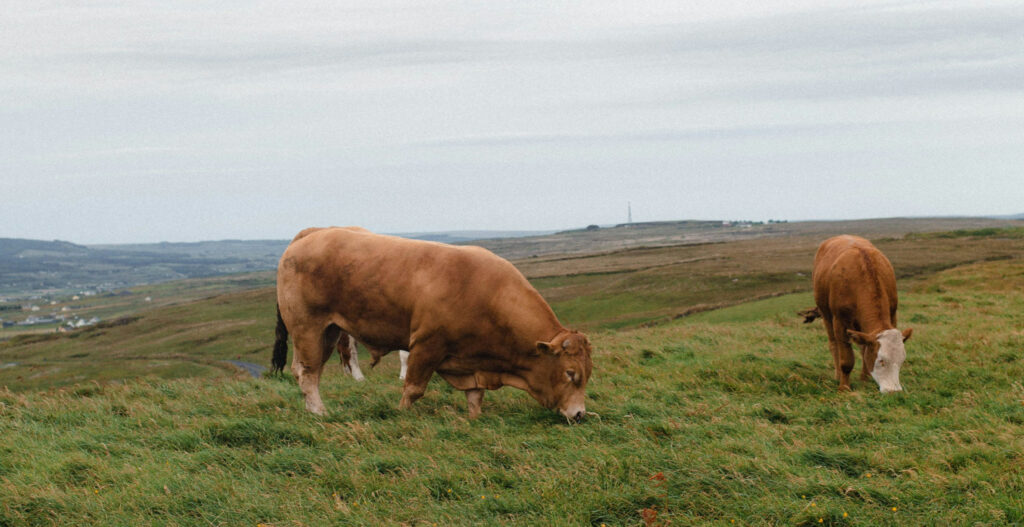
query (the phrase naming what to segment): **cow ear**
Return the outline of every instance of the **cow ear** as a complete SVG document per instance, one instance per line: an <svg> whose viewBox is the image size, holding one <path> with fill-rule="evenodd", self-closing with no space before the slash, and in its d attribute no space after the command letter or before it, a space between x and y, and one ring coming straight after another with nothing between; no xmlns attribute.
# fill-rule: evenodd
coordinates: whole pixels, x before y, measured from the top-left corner
<svg viewBox="0 0 1024 527"><path fill-rule="evenodd" d="M536 344L536 348L538 352L542 354L546 353L550 353L557 354L559 350L555 347L550 344L550 343L542 341L538 341Z"/></svg>
<svg viewBox="0 0 1024 527"><path fill-rule="evenodd" d="M906 328L902 333L902 338L903 342L906 342L911 336L913 332L913 328Z"/></svg>
<svg viewBox="0 0 1024 527"><path fill-rule="evenodd" d="M875 337L866 333L860 332L853 330L848 329L847 332L851 340L861 345L868 345L877 341Z"/></svg>

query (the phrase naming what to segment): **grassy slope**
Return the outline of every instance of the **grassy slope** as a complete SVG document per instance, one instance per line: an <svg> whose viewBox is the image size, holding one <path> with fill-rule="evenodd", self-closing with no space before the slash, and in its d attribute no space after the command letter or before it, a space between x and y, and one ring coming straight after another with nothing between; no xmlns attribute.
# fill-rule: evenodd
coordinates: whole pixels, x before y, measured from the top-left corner
<svg viewBox="0 0 1024 527"><path fill-rule="evenodd" d="M121 386L88 384L48 393L0 393L0 525L99 524L166 525L491 524L642 525L642 510L672 524L769 525L939 525L1024 523L1024 266L1016 260L965 266L914 282L902 281L902 322L915 328L902 378L906 393L883 397L869 383L857 382L853 394L836 393L822 328L801 323L792 311L809 303L809 295L799 294L690 317L653 328L594 332L597 351L588 407L602 416L571 428L523 394L509 389L489 393L480 420L466 421L463 396L436 382L410 413L395 411L399 391L393 361L387 361L363 384L344 377L333 363L323 384L330 415L319 419L302 411L299 391L291 380L142 380ZM193 314L197 323L225 313Z"/></svg>
<svg viewBox="0 0 1024 527"><path fill-rule="evenodd" d="M819 236L791 236L714 244L640 249L602 255L521 261L518 265L550 302L562 320L589 328L618 328L666 320L692 310L719 307L786 292L810 291L810 270L814 253L821 240ZM876 245L891 259L901 279L926 274L973 261L1017 257L1024 252L1024 239L1011 230L992 236L963 236L952 239L929 237L888 238L875 240Z"/></svg>
<svg viewBox="0 0 1024 527"><path fill-rule="evenodd" d="M39 336L0 344L0 365L16 363L16 367L0 368L0 385L16 390L42 389L91 380L108 381L152 375L167 378L232 376L239 370L221 361L231 359L266 364L274 326L274 293L272 289L248 290L231 294L225 293L272 283L271 273L250 274L162 284L137 288L132 296L83 299L83 316L100 316L105 319L142 309L137 322L121 327L92 329L61 336ZM795 236L703 245L637 249L596 255L525 260L517 264L551 303L562 322L585 330L614 329L664 322L682 314L810 288L809 268L819 237ZM882 239L875 242L891 258L903 279L966 262L1012 257L1024 253L1024 238L1006 235L1017 231L995 231L996 236L962 236L953 239L939 238ZM154 299L150 304L142 301L147 295Z"/></svg>
<svg viewBox="0 0 1024 527"><path fill-rule="evenodd" d="M60 295L49 297L58 303L51 305L47 301L39 302L42 308L41 312L29 313L19 311L5 313L6 318L13 321L22 320L30 314L45 316L51 313L64 315L70 319L76 316L86 319L97 317L104 321L110 321L120 317L169 306L189 303L231 293L250 290L261 287L272 287L275 282L275 273L271 271L244 273L214 277L183 280L134 287L119 291L126 294L110 294L82 297L78 300L72 300L72 295ZM0 342L25 334L54 333L58 324L25 327L17 326L0 329ZM70 311L61 311L66 306Z"/></svg>
<svg viewBox="0 0 1024 527"><path fill-rule="evenodd" d="M0 363L18 363L17 367L0 369L0 384L15 390L48 388L86 380L104 381L126 379L150 375L168 378L222 376L234 374L238 371L221 361L229 358L264 364L268 363L274 328L274 293L271 288L258 290L217 296L200 301L166 306L139 313L138 320L122 326L90 328L64 335L52 335L16 339L0 349Z"/></svg>

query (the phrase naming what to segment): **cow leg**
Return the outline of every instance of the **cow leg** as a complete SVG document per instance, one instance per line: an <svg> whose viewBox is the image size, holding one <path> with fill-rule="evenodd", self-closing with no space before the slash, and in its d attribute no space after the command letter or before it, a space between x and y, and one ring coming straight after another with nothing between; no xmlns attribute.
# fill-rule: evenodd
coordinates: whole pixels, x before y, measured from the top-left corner
<svg viewBox="0 0 1024 527"><path fill-rule="evenodd" d="M319 393L319 379L327 359L331 354L340 335L340 330L335 326L330 326L322 331L317 331L306 328L293 334L295 349L292 368L304 397L306 410L318 415L324 415L325 409Z"/></svg>
<svg viewBox="0 0 1024 527"><path fill-rule="evenodd" d="M485 391L486 390L478 388L467 390L465 392L467 399L467 405L470 419L476 419L481 413L481 404Z"/></svg>
<svg viewBox="0 0 1024 527"><path fill-rule="evenodd" d="M408 369L408 365L409 351L403 350L399 350L399 354L401 366L400 368L399 379L403 381L406 377Z"/></svg>
<svg viewBox="0 0 1024 527"><path fill-rule="evenodd" d="M855 360L854 353L850 343L849 338L846 332L846 326L838 318L834 320L833 331L838 359L837 364L837 373L839 377L839 391L850 391L849 375L853 368Z"/></svg>
<svg viewBox="0 0 1024 527"><path fill-rule="evenodd" d="M358 350L355 339L351 336L346 334L339 342L338 347L346 346L348 351L348 358L345 366L355 380L360 381L366 380L359 366L358 359Z"/></svg>
<svg viewBox="0 0 1024 527"><path fill-rule="evenodd" d="M352 337L343 334L336 346L339 353L341 364L345 373L351 375L353 374L350 366L351 356L350 348L348 345L348 339Z"/></svg>
<svg viewBox="0 0 1024 527"><path fill-rule="evenodd" d="M403 387L403 394L399 405L399 409L407 409L417 400L422 397L429 381L433 374L444 359L445 352L444 347L417 343L410 348L407 372Z"/></svg>
<svg viewBox="0 0 1024 527"><path fill-rule="evenodd" d="M827 334L829 347L833 361L835 376L835 378L838 382L841 378L840 362L837 342L833 327L833 321L830 315L823 318L823 323Z"/></svg>

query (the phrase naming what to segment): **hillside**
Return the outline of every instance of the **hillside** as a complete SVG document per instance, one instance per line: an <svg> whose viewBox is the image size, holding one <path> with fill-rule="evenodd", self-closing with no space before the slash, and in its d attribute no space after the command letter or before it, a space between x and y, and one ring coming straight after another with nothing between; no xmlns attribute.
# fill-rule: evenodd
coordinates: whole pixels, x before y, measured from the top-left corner
<svg viewBox="0 0 1024 527"><path fill-rule="evenodd" d="M870 382L855 381L853 393L836 392L822 327L802 324L793 309L810 301L804 292L675 320L655 327L593 332L595 372L588 387L588 409L601 415L572 427L515 389L488 393L481 419L466 421L464 398L436 379L411 412L396 411L400 388L393 358L386 361L361 384L343 376L336 361L328 367L322 390L329 414L321 419L303 411L299 390L291 379L129 377L122 385L88 383L46 392L0 390L0 525L541 525L1003 525L1024 523L1024 340L1024 266L1019 258L970 264L901 283L901 321L915 330L901 378L906 392L882 397ZM85 333L52 352L68 360L99 361L101 356L71 357L75 353L167 354L194 349L199 358L235 353L267 356L270 314L262 292L216 298L148 314L128 325Z"/></svg>
<svg viewBox="0 0 1024 527"><path fill-rule="evenodd" d="M50 241L4 238L0 238L0 261L5 261L11 259L19 259L46 254L68 256L84 254L88 252L88 248L68 242L56 240Z"/></svg>
<svg viewBox="0 0 1024 527"><path fill-rule="evenodd" d="M269 269L274 267L286 243L268 245L263 242L219 242L194 244L195 250L189 251L173 245L162 249L158 247L98 248L82 246L60 241L44 241L0 238L0 294L19 296L77 292L82 290L109 291L144 284Z"/></svg>
<svg viewBox="0 0 1024 527"><path fill-rule="evenodd" d="M289 240L228 240L200 242L82 246L66 242L0 238L0 295L23 297L66 294L84 290L111 291L139 285L192 278L220 276L236 273L273 270ZM519 260L531 258L601 253L634 248L691 245L774 237L805 236L821 238L839 233L854 232L873 237L901 237L908 233L1022 226L1024 222L1004 219L968 218L891 218L852 221L757 224L714 221L684 221L641 223L592 230L584 229L555 233L484 231L455 231L447 233L410 233L402 236L451 243L470 243L483 246L508 259Z"/></svg>
<svg viewBox="0 0 1024 527"><path fill-rule="evenodd" d="M803 236L820 239L839 234L853 233L872 238L901 237L909 233L1015 227L1024 227L1024 221L983 218L882 218L865 220L814 221L757 224L742 222L702 221L698 220L637 223L593 230L582 229L541 236L495 240L477 240L472 243L485 247L506 258L514 260L562 255L577 255L610 252L628 249L716 243L772 237Z"/></svg>
<svg viewBox="0 0 1024 527"><path fill-rule="evenodd" d="M823 235L799 234L761 238L725 243L630 249L592 255L542 257L516 261L517 266L545 296L562 319L581 326L613 328L661 322L691 313L796 291L809 291L812 258ZM874 238L875 243L891 259L900 279L927 275L942 269L977 261L1019 258L1024 254L1024 228L979 231L965 230L943 236L930 234Z"/></svg>
<svg viewBox="0 0 1024 527"><path fill-rule="evenodd" d="M0 344L0 364L18 364L0 370L0 384L19 390L45 388L92 380L107 381L154 375L168 378L233 376L240 370L223 361L234 360L267 365L275 322L273 276L270 272L230 277L211 278L135 288L134 294L83 301L80 313L110 322L123 315L131 318L129 324L81 330L71 333L16 337ZM679 317L749 301L810 290L810 267L820 238L812 236L783 236L725 243L633 249L601 254L530 259L514 262L546 298L564 324L590 331L664 324ZM996 260L1018 261L1024 254L1024 228L987 231L967 231L875 239L876 244L891 258L901 281L927 276L941 270L969 263Z"/></svg>

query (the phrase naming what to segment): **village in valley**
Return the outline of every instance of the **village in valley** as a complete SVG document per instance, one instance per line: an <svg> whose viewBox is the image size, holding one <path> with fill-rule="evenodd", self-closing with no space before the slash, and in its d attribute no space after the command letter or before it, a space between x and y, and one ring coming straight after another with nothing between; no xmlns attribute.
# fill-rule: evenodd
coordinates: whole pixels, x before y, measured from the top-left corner
<svg viewBox="0 0 1024 527"><path fill-rule="evenodd" d="M34 334L54 332L61 333L97 325L103 321L102 317L94 313L98 306L97 301L105 305L112 299L131 296L137 294L126 290L115 291L100 288L70 293L45 295L35 294L23 297L0 296L0 341L17 335L30 333ZM152 302L152 296L147 296L141 301L147 303Z"/></svg>
<svg viewBox="0 0 1024 527"><path fill-rule="evenodd" d="M97 316L80 315L79 311L88 307L81 304L75 304L84 298L96 296L97 291L82 291L67 298L55 297L45 297L37 295L26 298L10 298L0 297L0 326L4 329L12 328L51 329L58 332L63 332L94 325L102 320Z"/></svg>

